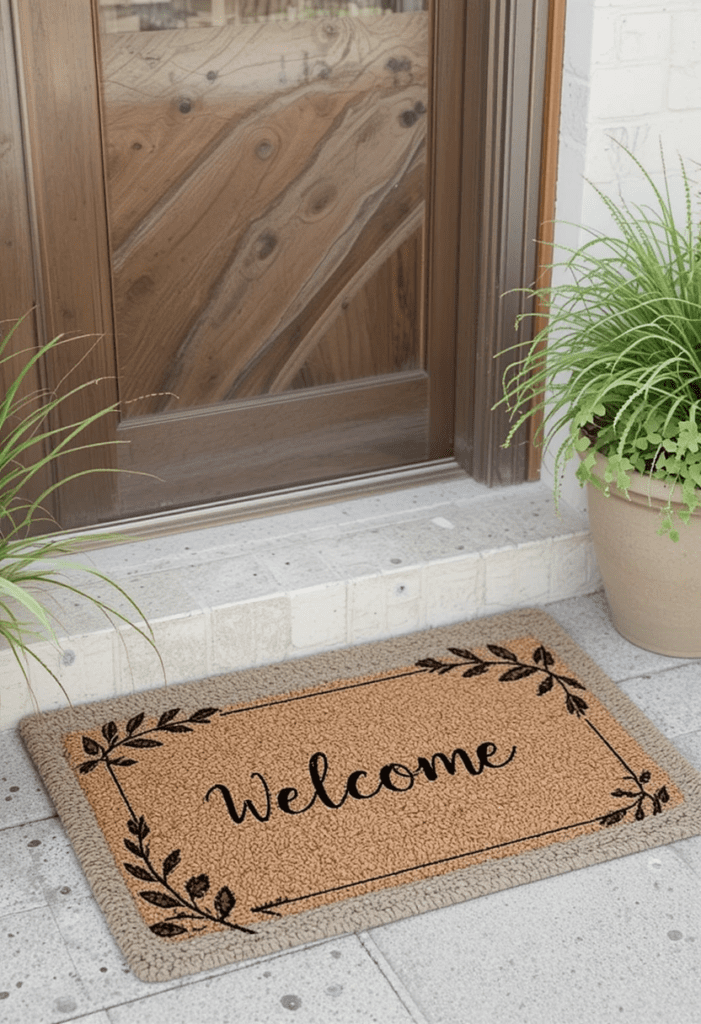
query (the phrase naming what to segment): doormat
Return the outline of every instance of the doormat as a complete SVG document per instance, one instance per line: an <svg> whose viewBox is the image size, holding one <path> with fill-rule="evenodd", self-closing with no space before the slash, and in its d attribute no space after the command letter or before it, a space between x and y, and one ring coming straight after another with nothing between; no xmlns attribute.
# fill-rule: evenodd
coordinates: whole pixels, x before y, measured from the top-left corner
<svg viewBox="0 0 701 1024"><path fill-rule="evenodd" d="M523 610L386 641L30 717L21 723L21 735L51 795L108 924L134 972L143 980L166 980L338 934L359 930L701 833L701 777L546 612Z"/></svg>

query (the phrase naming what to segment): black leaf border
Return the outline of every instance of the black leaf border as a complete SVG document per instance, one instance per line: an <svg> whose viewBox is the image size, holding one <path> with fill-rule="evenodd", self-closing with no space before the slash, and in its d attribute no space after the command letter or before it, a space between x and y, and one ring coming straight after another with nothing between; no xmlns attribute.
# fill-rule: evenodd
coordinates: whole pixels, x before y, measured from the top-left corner
<svg viewBox="0 0 701 1024"><path fill-rule="evenodd" d="M210 892L210 878L204 874L191 876L179 892L167 878L181 863L180 849L173 850L164 858L160 871L154 864L149 846L145 841L151 832L144 816L138 816L132 807L121 784L114 771L115 767L126 768L138 763L136 758L113 755L120 748L144 750L163 746L163 739L146 738L152 733L171 735L193 732L193 726L209 724L213 716L220 713L220 708L205 707L197 710L188 717L178 718L181 708L171 708L160 715L155 726L142 729L146 713L139 712L126 723L125 736L121 737L115 721L106 722L101 729L102 743L90 736L82 735L83 750L91 759L76 766L79 773L88 774L104 763L129 812L127 827L132 838L124 838L124 846L140 863L123 862L124 869L135 879L157 885L162 888L143 890L137 894L147 903L165 910L173 909L177 912L150 926L151 932L162 938L174 938L181 935L205 930L208 921L230 929L254 935L253 930L234 923L229 918L236 904L234 892L226 885L220 887L213 899L213 911L198 903ZM182 925L184 921L206 922L200 927Z"/></svg>
<svg viewBox="0 0 701 1024"><path fill-rule="evenodd" d="M248 934L256 933L227 919L236 905L236 899L229 886L222 886L214 898L214 913L198 903L210 892L210 879L204 874L190 877L184 886L185 892L179 891L168 880L168 876L180 863L180 849L175 849L165 857L160 871L154 866L149 846L144 842L151 831L142 815L136 823L131 817L127 822L128 829L138 842L128 839L124 839L124 845L131 854L146 866L124 862L125 869L139 880L160 885L165 892L158 890L141 890L138 895L145 901L164 910L180 908L178 912L150 926L150 930L159 937L172 938L187 933L189 928L171 922L188 920L211 922ZM190 924L190 932L203 931L206 925L198 928Z"/></svg>
<svg viewBox="0 0 701 1024"><path fill-rule="evenodd" d="M650 793L644 786L651 780L651 772L646 769L637 774L603 736L589 718L587 714L589 707L583 697L572 692L572 688L586 691L586 687L578 680L568 676L557 674L551 670L555 663L555 657L542 643L533 652L531 664L521 661L515 653L504 647L494 644L486 644L487 648L495 659L487 660L467 648L448 647L448 651L461 660L450 662L428 657L415 663L429 673L445 674L463 668L463 678L472 678L485 673L497 665L508 666L506 671L498 677L500 682L511 682L539 674L546 676L540 680L537 692L539 697L553 691L556 685L564 692L566 711L583 720L611 751L625 769L624 780L628 779L637 787L635 791L618 788L610 792L613 797L631 799L633 802L624 807L618 807L600 818L598 823L607 828L622 821L629 811L635 810L635 820L642 821L645 817L646 800L651 802L653 816L662 812L664 803L669 802L669 794L665 785Z"/></svg>
<svg viewBox="0 0 701 1024"><path fill-rule="evenodd" d="M160 886L161 890L141 890L138 895L151 905L179 911L150 926L150 930L157 936L170 939L188 933L188 927L176 922L193 921L206 922L201 927L189 926L189 932L204 931L208 922L248 934L257 933L228 919L237 903L234 892L226 885L220 887L213 899L213 911L200 903L210 891L210 880L207 874L192 875L185 883L183 893L174 887L167 878L181 864L180 849L173 850L164 858L160 872L154 865L146 839L151 833L145 818L135 813L114 771L115 767L126 768L138 763L134 757L111 756L120 746L135 750L163 747L163 739L146 738L152 733L179 734L192 732L195 725L209 724L213 715L223 713L217 708L204 706L185 718L178 719L181 708L172 708L162 713L154 727L142 729L146 713L140 712L127 721L124 737L120 738L117 724L111 720L101 727L101 736L106 745L89 736L82 735L83 751L91 758L76 766L79 773L88 774L104 763L129 813L127 828L132 838L124 838L124 846L140 863L123 862L125 870L134 878ZM585 723L615 756L625 770L622 779L631 781L632 787L613 789L611 796L632 801L605 814L597 821L602 827L610 827L620 823L633 809L635 821L645 820L646 801L651 802L653 815L659 814L670 798L665 785L652 792L645 788L652 778L648 768L637 774L611 745L588 717L589 704L572 689L586 691L586 687L576 679L550 671L556 662L552 654L542 643L534 650L531 663L520 661L515 653L500 645L486 644L494 659L488 660L466 648L449 647L447 651L460 660L448 662L430 656L415 662L417 670L440 675L462 669L463 678L473 678L484 674L498 664L507 667L498 680L507 683L541 674L536 694L538 698L559 688L564 693L566 711ZM278 917L282 915L274 908L306 898L287 899L283 897L249 908L253 912Z"/></svg>

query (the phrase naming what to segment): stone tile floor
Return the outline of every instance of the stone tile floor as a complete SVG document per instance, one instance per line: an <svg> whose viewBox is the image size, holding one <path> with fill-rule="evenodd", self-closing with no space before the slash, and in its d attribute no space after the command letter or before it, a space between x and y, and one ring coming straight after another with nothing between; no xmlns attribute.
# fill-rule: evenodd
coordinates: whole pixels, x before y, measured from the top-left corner
<svg viewBox="0 0 701 1024"><path fill-rule="evenodd" d="M85 1024L265 1024L284 1021L353 1024L635 1024L701 1024L701 836L373 929L171 982L154 985L138 981L124 963L95 904L59 822L14 729L0 733L0 1020L5 1024L50 1024L78 1020ZM701 661L673 659L642 651L618 636L610 622L602 592L548 604L547 609L674 743L686 758L701 770Z"/></svg>

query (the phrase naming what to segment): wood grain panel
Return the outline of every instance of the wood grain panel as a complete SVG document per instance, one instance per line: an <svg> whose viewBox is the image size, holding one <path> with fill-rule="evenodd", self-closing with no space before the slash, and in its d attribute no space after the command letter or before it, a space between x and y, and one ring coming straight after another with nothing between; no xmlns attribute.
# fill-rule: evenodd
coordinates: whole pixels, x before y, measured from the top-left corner
<svg viewBox="0 0 701 1024"><path fill-rule="evenodd" d="M421 13L380 18L332 19L126 36L105 41L104 91L119 362L124 398L161 391L162 399L133 405L133 413L195 406L285 389L350 298L418 228L423 200L429 18ZM378 217L382 231L371 227Z"/></svg>
<svg viewBox="0 0 701 1024"><path fill-rule="evenodd" d="M217 145L244 117L269 104L271 99L307 92L316 97L317 106L337 90L360 94L374 87L397 87L426 79L426 16L422 14L388 18L332 19L200 29L108 35L102 38L102 79L108 152L111 233L113 246L117 249L158 201L205 155L209 144Z"/></svg>
<svg viewBox="0 0 701 1024"><path fill-rule="evenodd" d="M388 192L336 270L328 276L301 312L259 349L237 381L237 392L250 394L279 393L288 387L317 345L332 335L340 344L343 327L339 323L350 304L363 303L360 292L370 290L376 303L373 334L370 344L374 354L353 337L346 338L351 346L359 345L356 356L349 352L335 352L334 359L337 365L349 365L354 362L358 377L373 375L374 362L381 362L392 370L407 369L399 362L389 363L395 353L392 338L400 326L393 322L392 335L384 334L381 328L388 321L382 314L402 307L401 281L381 274L381 268L419 229L424 217L425 168L422 149L400 183ZM417 288L413 340L413 358L416 366L423 365L422 347L424 335L419 311L423 287ZM423 285L422 266L418 264L412 272L419 276ZM384 289L374 277L379 274L384 282ZM362 354L370 357L360 362Z"/></svg>
<svg viewBox="0 0 701 1024"><path fill-rule="evenodd" d="M420 227L373 273L368 283L351 298L343 301L341 311L329 329L312 350L290 385L297 388L324 385L366 377L419 369L419 351L417 340L421 332L417 312L421 307L421 276L423 232ZM392 295L395 299L391 306L386 301L387 295ZM378 335L385 340L382 346L375 344Z"/></svg>
<svg viewBox="0 0 701 1024"><path fill-rule="evenodd" d="M334 478L419 462L426 458L428 434L427 394L428 380L424 372L398 374L375 380L258 399L180 414L171 413L128 420L119 426L118 439L129 443L119 447L120 468L157 475L159 479L129 474L119 475L120 505L128 513L196 503L200 494L212 500Z"/></svg>

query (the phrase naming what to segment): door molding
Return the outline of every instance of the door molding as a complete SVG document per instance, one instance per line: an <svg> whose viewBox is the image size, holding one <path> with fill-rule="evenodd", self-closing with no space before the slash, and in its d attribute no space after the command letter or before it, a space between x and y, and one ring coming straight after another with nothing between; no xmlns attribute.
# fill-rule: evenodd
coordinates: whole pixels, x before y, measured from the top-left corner
<svg viewBox="0 0 701 1024"><path fill-rule="evenodd" d="M265 492L265 480L273 476L281 488L310 483L303 476L311 467L317 478L334 478L340 446L347 476L359 467L367 467L364 472L391 471L401 457L418 463L425 451L427 375L420 370L375 377L369 385L366 381L349 382L268 396L151 417L132 417L119 425L116 437L129 443L119 450L119 466L128 471L116 477L121 505L140 513L153 506L155 485L149 468L156 464L162 477L156 491L164 507L183 505L182 494L203 493L212 478L218 481L222 493L211 500L221 500L231 493L256 495ZM289 435L281 438L275 424L283 420ZM237 438L236 460L230 456L231 438Z"/></svg>
<svg viewBox="0 0 701 1024"><path fill-rule="evenodd" d="M522 427L507 450L500 447L509 430L509 414L504 406L491 410L502 395L502 376L505 368L518 357L518 352L495 359L496 352L519 341L524 347L533 335L531 321L522 322L517 335L514 330L516 316L534 309L524 296L511 290L530 286L537 278L537 244L542 220L553 216L540 202L543 151L549 16L560 0L467 0L466 37L475 40L480 60L465 67L461 237L457 295L457 328L466 343L458 347L455 438L455 458L473 478L490 486L516 484L534 476L528 427Z"/></svg>
<svg viewBox="0 0 701 1024"><path fill-rule="evenodd" d="M49 420L51 429L66 428L72 422L96 414L117 401L116 370L114 351L103 157L100 135L92 130L99 118L99 97L93 17L90 5L72 0L48 0L39 4L10 0L21 114L34 265L37 341L41 344L58 335L84 338L56 348L44 365L45 385L51 393L77 379L71 376L79 357L81 378L95 383L80 393L75 409L69 410L67 402L60 405ZM62 485L53 495L51 513L58 522L80 525L106 518L116 492L115 474L88 472L116 465L116 448L109 443L118 423L116 413L93 422L81 435L81 451L53 462L54 481L89 471L79 479ZM68 66L53 59L58 44Z"/></svg>

